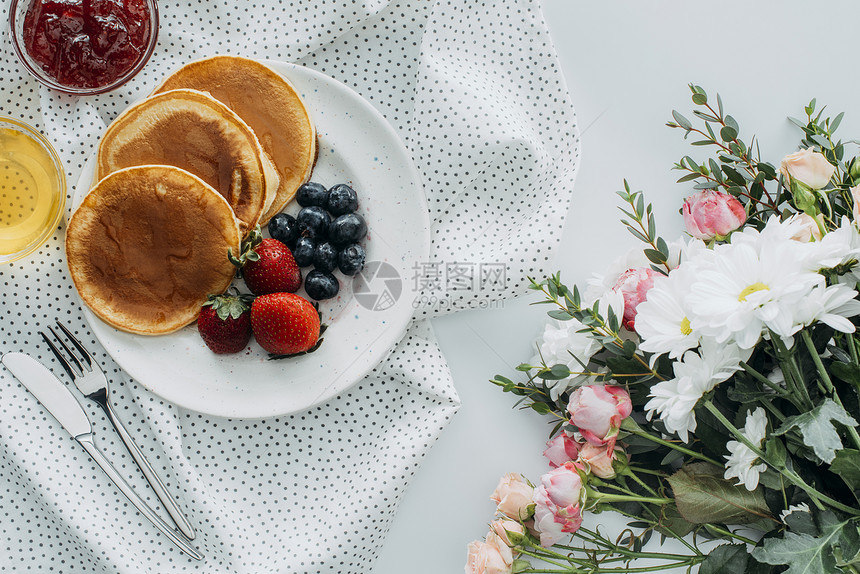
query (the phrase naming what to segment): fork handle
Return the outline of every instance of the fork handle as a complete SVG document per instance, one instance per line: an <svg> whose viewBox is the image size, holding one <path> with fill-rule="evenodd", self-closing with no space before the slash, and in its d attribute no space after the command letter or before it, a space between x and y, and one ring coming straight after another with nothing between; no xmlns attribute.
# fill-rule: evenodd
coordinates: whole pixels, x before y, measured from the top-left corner
<svg viewBox="0 0 860 574"><path fill-rule="evenodd" d="M83 447L98 466L105 472L108 477L139 511L184 552L196 560L202 560L203 556L186 538L169 526L139 497L113 466L95 446L92 433L89 433L75 437L76 441Z"/></svg>
<svg viewBox="0 0 860 574"><path fill-rule="evenodd" d="M195 532L192 526L180 509L160 478L150 464L143 453L137 445L116 414L109 400L105 402L108 417L115 429L160 501L181 532L189 539L194 539Z"/></svg>

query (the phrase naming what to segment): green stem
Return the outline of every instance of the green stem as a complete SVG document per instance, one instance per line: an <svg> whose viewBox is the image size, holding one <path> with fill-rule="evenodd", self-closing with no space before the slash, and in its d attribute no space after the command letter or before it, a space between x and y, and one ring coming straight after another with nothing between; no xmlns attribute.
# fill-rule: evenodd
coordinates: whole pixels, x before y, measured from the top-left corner
<svg viewBox="0 0 860 574"><path fill-rule="evenodd" d="M822 504L826 504L832 507L855 516L860 515L860 509L850 507L835 500L823 494L808 484L795 472L787 469L784 465L777 465L768 460L764 452L745 437L719 410L711 401L705 401L705 408L713 414L734 437L757 455L757 457L781 474L792 483L802 489L808 494L819 509L824 510Z"/></svg>
<svg viewBox="0 0 860 574"><path fill-rule="evenodd" d="M775 383L759 372L748 364L742 361L740 365L744 370L754 378L771 389L779 395L785 397L790 397L790 393L784 388Z"/></svg>
<svg viewBox="0 0 860 574"><path fill-rule="evenodd" d="M645 504L665 505L674 503L674 499L662 497L646 497L605 493L589 489L589 493L588 497L589 501L593 500L599 502L637 502Z"/></svg>
<svg viewBox="0 0 860 574"><path fill-rule="evenodd" d="M710 524L709 529L711 530L753 546L757 544L755 541L740 535L738 535L726 529L724 529L714 524Z"/></svg>
<svg viewBox="0 0 860 574"><path fill-rule="evenodd" d="M812 410L814 406L807 389L804 379L793 355L788 350L777 335L771 331L770 337L778 358L786 380L787 385L791 384L795 392L805 408L800 410Z"/></svg>
<svg viewBox="0 0 860 574"><path fill-rule="evenodd" d="M814 362L824 385L834 401L844 410L844 406L821 359L815 347L810 334L807 330L802 330L801 335ZM851 426L847 426L848 433L856 447L860 450L860 435L855 427Z"/></svg>
<svg viewBox="0 0 860 574"><path fill-rule="evenodd" d="M632 419L628 419L623 420L621 429L656 443L681 452L691 457L708 462L717 466L723 466L723 464L703 454L662 439L652 435L642 430L638 426L634 426L636 422L628 423L626 422Z"/></svg>

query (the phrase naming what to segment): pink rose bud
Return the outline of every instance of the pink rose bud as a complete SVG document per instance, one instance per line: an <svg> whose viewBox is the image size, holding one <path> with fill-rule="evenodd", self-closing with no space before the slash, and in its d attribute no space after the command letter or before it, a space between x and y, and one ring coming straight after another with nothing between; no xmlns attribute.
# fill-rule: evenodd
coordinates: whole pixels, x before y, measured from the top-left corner
<svg viewBox="0 0 860 574"><path fill-rule="evenodd" d="M497 503L497 510L512 519L517 520L526 520L532 513L533 496L534 488L526 482L520 474L508 473L501 478L499 483L490 498Z"/></svg>
<svg viewBox="0 0 860 574"><path fill-rule="evenodd" d="M655 279L660 279L662 275L649 268L629 269L620 275L613 289L622 293L624 301L624 311L622 321L623 326L630 331L635 331L635 321L638 305L646 299L648 291L653 287Z"/></svg>
<svg viewBox="0 0 860 574"><path fill-rule="evenodd" d="M797 213L786 220L786 224L790 225L795 223L797 230L791 237L791 239L800 242L805 243L813 241L818 241L822 239L822 235L821 231L824 219L821 213L815 218L805 213Z"/></svg>
<svg viewBox="0 0 860 574"><path fill-rule="evenodd" d="M522 524L508 519L498 519L490 523L490 528L498 537L505 544L510 547L514 546L518 543L517 536L522 537L525 533L524 528ZM513 535L514 541L510 540Z"/></svg>
<svg viewBox="0 0 860 574"><path fill-rule="evenodd" d="M577 388L571 396L567 408L568 412L571 416L570 422L577 427L585 440L594 446L610 445L612 449L622 421L632 413L632 403L629 395L625 389L621 387L608 385L589 385Z"/></svg>
<svg viewBox="0 0 860 574"><path fill-rule="evenodd" d="M598 446L586 443L580 451L578 460L586 465L586 468L594 475L602 479L611 479L615 477L616 473L613 464L615 457L615 449L610 449L610 445Z"/></svg>
<svg viewBox="0 0 860 574"><path fill-rule="evenodd" d="M829 162L824 155L807 148L785 156L780 164L780 172L785 179L786 186L791 187L791 181L802 183L811 190L818 190L827 186L835 171L836 167Z"/></svg>
<svg viewBox="0 0 860 574"><path fill-rule="evenodd" d="M547 449L542 453L549 461L550 466L554 468L561 466L566 462L576 460L578 456L581 445L573 438L563 432L546 443Z"/></svg>
<svg viewBox="0 0 860 574"><path fill-rule="evenodd" d="M511 570L511 565L506 563L497 546L483 541L474 541L469 544L468 549L467 561L465 567L465 574L510 574Z"/></svg>
<svg viewBox="0 0 860 574"><path fill-rule="evenodd" d="M743 206L736 198L722 191L706 189L698 192L687 198L683 205L682 211L686 229L692 236L703 240L722 239L742 225L746 220L746 213Z"/></svg>
<svg viewBox="0 0 860 574"><path fill-rule="evenodd" d="M581 497L583 493L581 479L575 464L569 461L563 465L541 476L541 485L536 488L534 493L535 513L535 526L539 533L540 544L545 547L549 547L560 541L566 533L575 533L582 524L581 503Z"/></svg>

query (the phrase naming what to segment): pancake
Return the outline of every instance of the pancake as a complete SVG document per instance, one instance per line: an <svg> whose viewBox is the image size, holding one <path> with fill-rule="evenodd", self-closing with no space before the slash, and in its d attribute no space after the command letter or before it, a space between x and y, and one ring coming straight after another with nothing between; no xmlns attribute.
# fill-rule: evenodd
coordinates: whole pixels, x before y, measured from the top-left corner
<svg viewBox="0 0 860 574"><path fill-rule="evenodd" d="M227 258L228 247L237 252L241 239L238 221L226 200L214 189L199 178L177 167L152 165L122 169L107 176L88 193L70 218L66 233L66 255L71 278L82 299L94 313L107 323L123 331L147 335L170 333L194 321L209 293L222 293L228 288L235 275L235 268Z"/></svg>
<svg viewBox="0 0 860 574"><path fill-rule="evenodd" d="M240 221L243 235L252 229L259 221L267 204L267 193L274 193L277 188L277 180L265 177L265 155L254 133L246 123L222 103L201 92L190 90L174 90L145 99L126 110L109 125L99 145L96 172L96 182L115 171L127 167L145 165L172 165L186 170L202 179L226 198Z"/></svg>
<svg viewBox="0 0 860 574"><path fill-rule="evenodd" d="M187 64L166 78L153 94L179 88L188 88L206 92L225 104L242 118L255 132L263 148L271 158L280 177L276 198L261 219L261 224L266 222L293 198L299 186L309 179L316 157L316 132L310 116L300 96L285 78L264 64L245 58L226 55L218 55Z"/></svg>

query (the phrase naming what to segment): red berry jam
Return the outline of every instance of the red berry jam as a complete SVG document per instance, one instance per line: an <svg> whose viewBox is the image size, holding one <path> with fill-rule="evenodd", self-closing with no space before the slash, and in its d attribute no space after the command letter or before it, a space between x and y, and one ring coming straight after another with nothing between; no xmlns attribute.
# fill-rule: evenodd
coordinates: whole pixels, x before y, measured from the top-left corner
<svg viewBox="0 0 860 574"><path fill-rule="evenodd" d="M75 88L96 88L109 85L125 75L144 57L151 34L150 13L146 0L32 0L25 15L23 30L24 45L28 54L53 80L62 85Z"/></svg>

